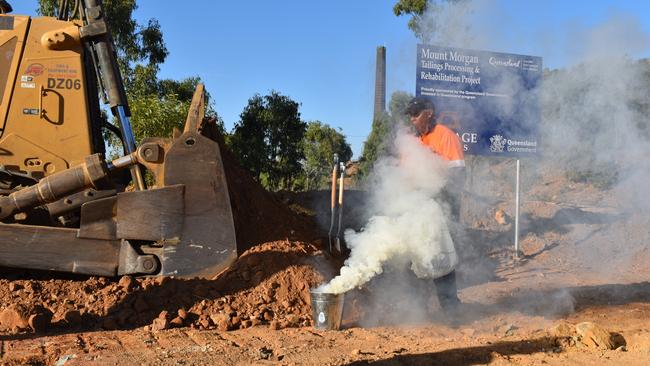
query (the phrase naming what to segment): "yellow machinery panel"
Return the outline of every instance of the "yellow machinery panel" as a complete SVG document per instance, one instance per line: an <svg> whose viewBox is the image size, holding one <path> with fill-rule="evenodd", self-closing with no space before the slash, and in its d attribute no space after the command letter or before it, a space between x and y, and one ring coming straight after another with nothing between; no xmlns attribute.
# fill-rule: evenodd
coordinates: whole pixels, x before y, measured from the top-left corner
<svg viewBox="0 0 650 366"><path fill-rule="evenodd" d="M29 22L29 17L25 16L0 16L0 116L0 132L4 129L12 93L14 85L18 66L20 62L26 33Z"/></svg>
<svg viewBox="0 0 650 366"><path fill-rule="evenodd" d="M13 56L4 89L0 111L0 118L5 114L0 139L0 164L11 170L31 173L36 177L45 176L65 169L81 161L84 157L93 153L91 130L89 116L86 80L83 58L83 47L79 41L78 27L50 17L35 18L13 16L13 29L0 29L0 50L13 47ZM0 86L3 79L0 72ZM5 19L11 16L0 16Z"/></svg>

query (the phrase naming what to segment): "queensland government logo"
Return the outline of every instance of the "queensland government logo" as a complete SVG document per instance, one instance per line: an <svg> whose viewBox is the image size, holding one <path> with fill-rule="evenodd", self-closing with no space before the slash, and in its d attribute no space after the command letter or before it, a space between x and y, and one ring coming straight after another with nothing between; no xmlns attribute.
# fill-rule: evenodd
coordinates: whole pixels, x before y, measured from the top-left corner
<svg viewBox="0 0 650 366"><path fill-rule="evenodd" d="M490 151L493 152L503 152L507 141L502 135L497 134L493 136L489 139L491 144L490 145Z"/></svg>

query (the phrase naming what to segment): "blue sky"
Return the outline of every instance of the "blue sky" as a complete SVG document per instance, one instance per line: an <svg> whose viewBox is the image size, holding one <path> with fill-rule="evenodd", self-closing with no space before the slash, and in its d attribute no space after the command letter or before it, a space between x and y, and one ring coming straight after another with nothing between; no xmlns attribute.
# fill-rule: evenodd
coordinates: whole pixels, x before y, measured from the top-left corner
<svg viewBox="0 0 650 366"><path fill-rule="evenodd" d="M298 0L272 1L265 0L239 1L198 0L182 2L167 0L139 0L136 18L142 23L153 17L160 22L166 44L170 54L161 68L160 77L179 79L200 75L213 98L214 106L230 131L250 97L275 90L302 104L300 110L303 121L319 120L341 130L345 134L357 158L361 154L364 140L370 131L373 108L375 58L376 46L387 46L387 94L400 90L415 93L415 52L417 40L407 27L407 17L395 17L392 12L394 0L347 0L312 1ZM557 68L572 63L569 50L575 49L572 35L583 33L615 16L621 16L641 32L650 33L650 1L638 0L548 0L540 1L502 0L479 0L483 5L467 22L492 38L486 45L493 51L543 56L545 67ZM9 0L16 14L35 15L37 0ZM648 50L633 50L632 57L647 57Z"/></svg>

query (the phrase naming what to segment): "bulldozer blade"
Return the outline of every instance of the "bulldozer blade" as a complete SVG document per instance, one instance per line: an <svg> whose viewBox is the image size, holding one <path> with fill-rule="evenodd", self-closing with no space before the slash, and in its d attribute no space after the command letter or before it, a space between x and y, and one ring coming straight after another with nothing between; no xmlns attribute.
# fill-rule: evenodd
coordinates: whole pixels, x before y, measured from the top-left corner
<svg viewBox="0 0 650 366"><path fill-rule="evenodd" d="M185 184L183 226L179 240L167 240L163 243L162 266L162 275L172 276L212 278L232 264L237 258L236 238L233 218L223 164L217 143L195 132L185 132L172 145L166 156L164 179L166 185Z"/></svg>
<svg viewBox="0 0 650 366"><path fill-rule="evenodd" d="M197 84L190 106L184 127L184 132L198 131L201 123L205 115L205 88L203 84Z"/></svg>
<svg viewBox="0 0 650 366"><path fill-rule="evenodd" d="M46 227L14 224L0 224L0 266L69 272L75 273L108 276L113 276L117 273L120 251L120 240L107 240L78 238L76 229Z"/></svg>
<svg viewBox="0 0 650 366"><path fill-rule="evenodd" d="M181 236L176 240L165 240L163 244L163 252L161 260L161 274L169 276L212 278L232 264L237 258L236 238L232 212L224 168L218 144L214 141L201 135L198 130L204 115L204 88L200 84L195 91L183 134L174 141L165 155L164 186L180 184L185 185L184 198L184 212Z"/></svg>

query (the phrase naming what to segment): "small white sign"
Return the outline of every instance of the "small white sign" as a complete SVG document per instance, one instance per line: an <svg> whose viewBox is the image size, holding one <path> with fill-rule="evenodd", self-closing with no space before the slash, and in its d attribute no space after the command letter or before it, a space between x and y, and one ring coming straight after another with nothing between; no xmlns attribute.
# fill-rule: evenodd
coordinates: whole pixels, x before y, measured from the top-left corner
<svg viewBox="0 0 650 366"><path fill-rule="evenodd" d="M36 88L35 83L33 82L21 82L21 88Z"/></svg>

